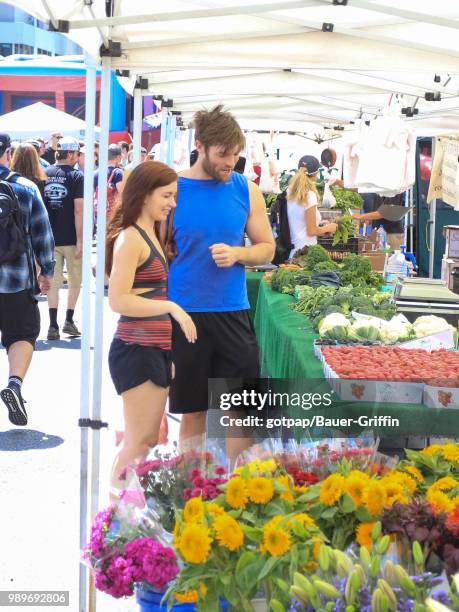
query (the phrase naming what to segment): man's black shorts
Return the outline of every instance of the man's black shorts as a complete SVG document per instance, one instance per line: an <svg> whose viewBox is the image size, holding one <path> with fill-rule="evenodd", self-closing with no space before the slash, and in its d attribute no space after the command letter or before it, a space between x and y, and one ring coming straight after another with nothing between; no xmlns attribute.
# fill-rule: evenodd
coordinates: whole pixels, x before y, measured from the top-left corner
<svg viewBox="0 0 459 612"><path fill-rule="evenodd" d="M254 330L248 310L226 312L189 312L197 328L197 341L193 344L187 341L179 325L173 319L172 357L175 367L175 377L170 387L169 412L179 414L206 411L208 407L208 378L258 378L260 374L259 351Z"/></svg>
<svg viewBox="0 0 459 612"><path fill-rule="evenodd" d="M35 343L40 333L40 315L37 301L29 289L14 293L0 293L0 319L1 341L4 347L8 350L11 345L19 341L27 341L35 347Z"/></svg>

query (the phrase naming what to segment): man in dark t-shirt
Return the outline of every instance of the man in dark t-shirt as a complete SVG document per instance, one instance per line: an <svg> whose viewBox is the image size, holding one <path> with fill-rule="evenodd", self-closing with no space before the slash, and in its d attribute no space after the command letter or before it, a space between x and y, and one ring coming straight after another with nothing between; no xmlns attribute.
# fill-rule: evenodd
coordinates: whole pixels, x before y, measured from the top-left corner
<svg viewBox="0 0 459 612"><path fill-rule="evenodd" d="M392 197L382 196L372 193L361 194L364 200L363 209L363 214L355 214L354 218L362 221L371 222L373 227L377 229L382 226L387 235L387 241L392 250L398 250L405 240L404 233L404 218L399 221L391 221L384 219L378 211L381 205L404 205L405 197L404 193Z"/></svg>
<svg viewBox="0 0 459 612"><path fill-rule="evenodd" d="M50 319L50 324L48 332L48 340L58 340L60 336L57 316L59 297L59 290L63 285L63 267L65 262L68 275L68 299L66 317L63 328L63 332L71 336L79 336L80 333L73 320L74 311L80 291L82 271L83 209L84 178L82 172L74 168L78 159L79 145L78 141L71 137L65 137L59 141L56 153L56 163L46 169L47 179L45 187L45 201L55 241L55 258L56 262L52 288L48 293L48 303Z"/></svg>
<svg viewBox="0 0 459 612"><path fill-rule="evenodd" d="M58 141L62 138L62 134L59 132L55 132L51 134L51 140L49 145L41 155L41 158L50 164L55 164L57 158L55 157L58 146Z"/></svg>

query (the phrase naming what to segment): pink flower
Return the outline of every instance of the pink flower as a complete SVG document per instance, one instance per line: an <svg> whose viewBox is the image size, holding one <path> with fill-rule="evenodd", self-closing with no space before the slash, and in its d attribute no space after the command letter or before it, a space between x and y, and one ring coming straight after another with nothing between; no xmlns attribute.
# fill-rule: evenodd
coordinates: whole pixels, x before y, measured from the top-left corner
<svg viewBox="0 0 459 612"><path fill-rule="evenodd" d="M196 478L198 478L202 476L202 474L201 470L197 469L192 469L189 475L189 480L192 481Z"/></svg>
<svg viewBox="0 0 459 612"><path fill-rule="evenodd" d="M206 480L202 477L201 476L193 479L192 482L195 488L200 488L202 489L206 484Z"/></svg>
<svg viewBox="0 0 459 612"><path fill-rule="evenodd" d="M194 488L191 493L191 497L201 497L202 495L202 489L198 488Z"/></svg>
<svg viewBox="0 0 459 612"><path fill-rule="evenodd" d="M145 497L142 491L130 490L124 489L120 495L120 499L141 509L145 508L146 502Z"/></svg>
<svg viewBox="0 0 459 612"><path fill-rule="evenodd" d="M217 466L214 471L216 475L224 475L226 474L226 470L225 468L221 466Z"/></svg>
<svg viewBox="0 0 459 612"><path fill-rule="evenodd" d="M185 488L183 492L183 498L186 502L187 501L191 498L192 490L191 488Z"/></svg>

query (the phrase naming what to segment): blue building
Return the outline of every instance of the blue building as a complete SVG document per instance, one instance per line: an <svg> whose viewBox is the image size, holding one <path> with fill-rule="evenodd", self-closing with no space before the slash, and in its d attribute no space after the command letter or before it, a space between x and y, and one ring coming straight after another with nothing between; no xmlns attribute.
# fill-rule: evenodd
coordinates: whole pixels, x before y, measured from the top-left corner
<svg viewBox="0 0 459 612"><path fill-rule="evenodd" d="M0 56L4 57L15 54L26 54L55 56L60 55L75 55L83 53L81 47L64 35L48 31L48 25L30 15L24 11L8 4L0 3Z"/></svg>

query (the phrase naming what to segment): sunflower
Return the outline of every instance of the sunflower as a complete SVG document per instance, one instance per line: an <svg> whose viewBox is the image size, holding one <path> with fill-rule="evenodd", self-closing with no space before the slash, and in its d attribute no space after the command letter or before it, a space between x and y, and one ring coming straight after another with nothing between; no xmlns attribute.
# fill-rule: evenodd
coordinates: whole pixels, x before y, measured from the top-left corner
<svg viewBox="0 0 459 612"><path fill-rule="evenodd" d="M211 516L214 520L217 516L219 516L225 513L224 508L219 505L215 503L209 503L205 506L207 511Z"/></svg>
<svg viewBox="0 0 459 612"><path fill-rule="evenodd" d="M308 492L309 488L310 487L297 485L293 487L295 492L300 494L301 495L307 492Z"/></svg>
<svg viewBox="0 0 459 612"><path fill-rule="evenodd" d="M204 515L204 505L201 497L193 497L186 502L183 512L183 516L186 523L192 523L194 522L201 523Z"/></svg>
<svg viewBox="0 0 459 612"><path fill-rule="evenodd" d="M448 513L454 511L454 504L450 498L446 494L441 491L432 489L431 486L427 492L426 497L427 501L436 513Z"/></svg>
<svg viewBox="0 0 459 612"><path fill-rule="evenodd" d="M365 523L362 523L357 527L356 532L356 540L358 544L365 547L370 550L372 547L372 541L371 534L374 527L376 523L374 522L369 522Z"/></svg>
<svg viewBox="0 0 459 612"><path fill-rule="evenodd" d="M220 545L232 551L239 549L242 545L244 540L244 534L238 522L231 516L225 513L215 519L213 527L216 534L216 538Z"/></svg>
<svg viewBox="0 0 459 612"><path fill-rule="evenodd" d="M391 474L387 478L395 480L401 484L408 492L411 496L415 493L418 484L414 478L408 474L401 472L396 471Z"/></svg>
<svg viewBox="0 0 459 612"><path fill-rule="evenodd" d="M409 473L412 476L420 483L424 482L424 478L421 471L417 468L415 466L407 465L403 467L404 471Z"/></svg>
<svg viewBox="0 0 459 612"><path fill-rule="evenodd" d="M210 546L212 541L209 534L209 529L198 523L188 523L183 530L178 547L184 559L187 563L194 563L198 564L206 562L210 550Z"/></svg>
<svg viewBox="0 0 459 612"><path fill-rule="evenodd" d="M435 444L427 447L420 451L422 455L428 456L432 456L443 449L442 445Z"/></svg>
<svg viewBox="0 0 459 612"><path fill-rule="evenodd" d="M321 544L322 544L321 540L318 538L314 538L313 551L313 556L315 561L318 561L320 553Z"/></svg>
<svg viewBox="0 0 459 612"><path fill-rule="evenodd" d="M178 603L196 603L198 600L198 594L197 590L192 590L185 593L180 593L174 592L174 597ZM200 583L199 588L201 595L205 596L208 590L204 583Z"/></svg>
<svg viewBox="0 0 459 612"><path fill-rule="evenodd" d="M459 485L458 481L454 478L450 476L445 477L441 478L434 483L430 488L431 490L448 491Z"/></svg>
<svg viewBox="0 0 459 612"><path fill-rule="evenodd" d="M287 490L280 492L279 497L284 500L293 504L294 498L293 494L291 490L291 481L288 475L280 475L275 481Z"/></svg>
<svg viewBox="0 0 459 612"><path fill-rule="evenodd" d="M381 480L381 484L383 487L385 492L386 498L385 505L391 507L394 503L398 502L402 504L408 503L408 500L405 494L404 488L402 484L395 479L391 477Z"/></svg>
<svg viewBox="0 0 459 612"><path fill-rule="evenodd" d="M325 479L322 483L320 489L320 500L324 505L330 506L334 504L339 500L342 495L344 491L345 480L343 476L339 474L332 474Z"/></svg>
<svg viewBox="0 0 459 612"><path fill-rule="evenodd" d="M291 548L291 540L289 534L283 529L275 526L265 527L263 534L263 550L274 556L282 556Z"/></svg>
<svg viewBox="0 0 459 612"><path fill-rule="evenodd" d="M372 516L378 515L382 510L385 504L386 500L386 493L384 488L382 484L376 480L372 480L368 485L364 495L364 502L369 511Z"/></svg>
<svg viewBox="0 0 459 612"><path fill-rule="evenodd" d="M297 522L306 529L317 526L315 522L308 514L304 513L299 513L294 516L289 520L288 524L288 528L292 530L294 522Z"/></svg>
<svg viewBox="0 0 459 612"><path fill-rule="evenodd" d="M359 473L354 473L354 475L350 475L346 480L345 485L345 491L350 495L354 502L357 507L360 507L363 502L363 499L366 487L368 486L368 478L362 478Z"/></svg>
<svg viewBox="0 0 459 612"><path fill-rule="evenodd" d="M351 470L348 476L348 478L353 477L358 477L363 480L368 481L370 480L370 478L368 474L359 470Z"/></svg>
<svg viewBox="0 0 459 612"><path fill-rule="evenodd" d="M442 449L442 453L444 458L448 461L453 462L457 464L459 464L459 445L450 443L452 444L450 444L445 445Z"/></svg>
<svg viewBox="0 0 459 612"><path fill-rule="evenodd" d="M227 489L226 490L226 501L231 507L235 509L244 508L248 500L248 495L246 486L245 482L242 478L238 477L234 477L229 480Z"/></svg>
<svg viewBox="0 0 459 612"><path fill-rule="evenodd" d="M264 504L269 502L272 498L274 494L274 487L273 483L270 479L263 477L256 477L248 480L247 484L248 494L251 501L258 504Z"/></svg>

